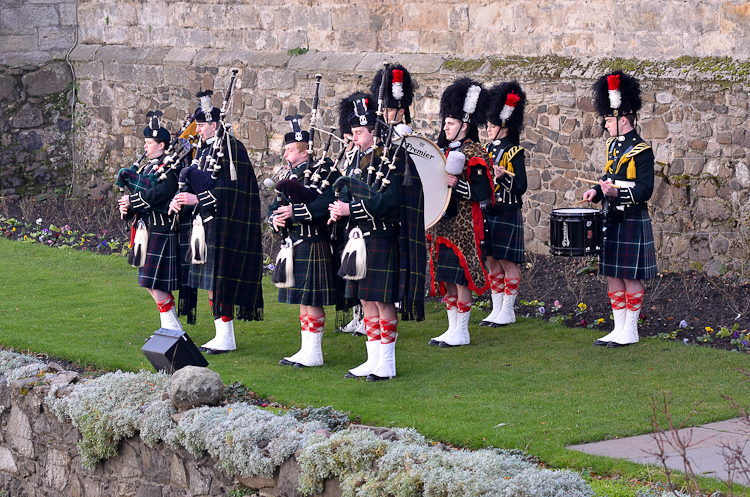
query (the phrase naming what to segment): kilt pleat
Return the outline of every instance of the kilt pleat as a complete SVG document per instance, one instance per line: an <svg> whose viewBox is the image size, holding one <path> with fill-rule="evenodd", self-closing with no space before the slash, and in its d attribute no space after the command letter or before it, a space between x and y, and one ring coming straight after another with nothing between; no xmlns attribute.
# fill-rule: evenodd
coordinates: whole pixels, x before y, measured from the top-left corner
<svg viewBox="0 0 750 497"><path fill-rule="evenodd" d="M205 264L191 264L188 282L188 286L200 289L209 290L213 291L213 276L215 256L215 219L204 224L205 233L207 248L207 254Z"/></svg>
<svg viewBox="0 0 750 497"><path fill-rule="evenodd" d="M647 210L644 209L627 217L623 222L608 226L604 238L600 269L602 275L619 278L630 279L651 279L657 275L657 269L654 242L651 219Z"/></svg>
<svg viewBox="0 0 750 497"><path fill-rule="evenodd" d="M166 233L150 232L145 263L138 271L138 283L141 287L169 292L179 289L180 264L179 259L179 240L176 232L172 231Z"/></svg>
<svg viewBox="0 0 750 497"><path fill-rule="evenodd" d="M303 242L294 247L293 269L295 286L291 288L285 288L279 289L278 301L281 303L296 304L311 306L322 306L333 305L337 303L338 279L333 273L331 263L331 253L329 241L324 240L313 242Z"/></svg>
<svg viewBox="0 0 750 497"><path fill-rule="evenodd" d="M469 283L464 270L460 263L460 259L451 248L442 244L438 244L437 251L437 256L435 264L435 281L447 283L452 283L465 286L468 286Z"/></svg>
<svg viewBox="0 0 750 497"><path fill-rule="evenodd" d="M498 260L505 260L519 264L525 263L523 215L520 209L509 209L507 210L502 210L496 215L489 215L486 220L490 237L489 243L486 247L486 254Z"/></svg>
<svg viewBox="0 0 750 497"><path fill-rule="evenodd" d="M397 302L399 298L399 253L397 236L383 237L367 236L365 240L367 251L367 272L363 279L356 281L347 281L346 296L361 300L377 302Z"/></svg>

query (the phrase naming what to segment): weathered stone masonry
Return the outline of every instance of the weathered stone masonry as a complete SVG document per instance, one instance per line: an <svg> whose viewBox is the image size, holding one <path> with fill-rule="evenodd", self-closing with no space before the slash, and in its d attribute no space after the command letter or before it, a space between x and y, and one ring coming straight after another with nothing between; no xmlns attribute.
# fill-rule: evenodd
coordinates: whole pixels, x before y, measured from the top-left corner
<svg viewBox="0 0 750 497"><path fill-rule="evenodd" d="M8 382L0 375L0 491L7 490L14 496L35 497L202 497L226 495L239 484L256 490L261 497L299 497L297 488L300 471L295 459L290 457L276 472L274 478L229 476L215 468L216 461L207 455L197 458L184 449L172 449L163 442L149 448L138 436L121 441L116 456L99 463L94 470L85 469L81 464L77 444L81 436L79 431L69 423L63 423L48 411L44 399L51 386L33 386L39 378L28 378ZM325 490L321 497L340 497L338 481L326 481Z"/></svg>
<svg viewBox="0 0 750 497"><path fill-rule="evenodd" d="M550 210L569 205L589 187L576 179L577 175L595 179L602 171L605 141L600 123L593 111L590 87L596 76L617 65L636 71L643 79L644 107L639 117L642 134L653 146L657 162L657 180L651 205L661 266L678 268L693 264L714 274L742 268L747 232L743 228L750 217L747 204L750 173L746 156L750 142L745 65L726 60L712 61L685 59L627 67L633 61L582 61L555 57L463 60L434 55L400 55L309 52L303 55L232 50L144 48L80 45L72 54L80 87L80 113L86 134L82 145L96 175L111 180L118 168L133 161L141 144L141 133L147 110L160 108L174 128L196 105L194 93L202 89L215 89L217 105L232 65L241 68L233 105L233 120L236 132L252 152L255 165L267 174L281 161L282 135L287 129L286 114L310 114L311 82L316 72L324 73L325 94L320 103L326 125L334 125L336 101L356 89L366 89L372 75L386 59L400 61L412 70L418 86L413 112L415 131L433 139L437 136L439 99L443 89L455 78L466 73L489 85L511 78L519 80L528 94L527 118L521 144L527 149L529 186L524 209L528 249L546 253Z"/></svg>

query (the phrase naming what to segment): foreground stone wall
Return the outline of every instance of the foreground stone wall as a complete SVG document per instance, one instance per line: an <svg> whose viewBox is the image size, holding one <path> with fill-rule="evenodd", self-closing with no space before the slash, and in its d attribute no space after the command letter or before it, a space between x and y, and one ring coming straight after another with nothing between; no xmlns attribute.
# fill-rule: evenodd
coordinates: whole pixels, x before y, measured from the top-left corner
<svg viewBox="0 0 750 497"><path fill-rule="evenodd" d="M257 491L259 496L298 497L297 487L300 471L295 459L290 457L277 471L274 478L246 478L229 476L215 468L215 461L207 455L197 458L184 449L174 450L162 442L148 448L138 436L120 442L118 455L98 464L95 470L88 470L81 465L77 447L81 434L72 424L61 422L47 410L44 400L51 386L33 386L39 378L30 378L8 382L0 375L0 493L4 490L13 496L38 497L202 497L226 495L239 484ZM341 497L337 481L327 481L322 497Z"/></svg>
<svg viewBox="0 0 750 497"><path fill-rule="evenodd" d="M69 65L63 62L51 62L37 69L24 69L20 68L0 70L0 197L11 198L20 195L44 195L52 193L67 193L66 187L71 180L73 159L73 136L71 106L73 91L73 78Z"/></svg>
<svg viewBox="0 0 750 497"><path fill-rule="evenodd" d="M446 60L438 55L394 55L310 52L296 57L285 53L183 48L179 49L81 45L72 54L80 87L81 153L89 163L90 179L101 178L100 192L110 184L118 168L130 164L140 151L146 111L160 108L173 132L196 103L193 94L202 89L215 89L215 105L220 101L232 65L241 68L232 113L235 130L251 152L255 166L268 176L281 160L282 136L287 131L286 114L310 114L311 83L317 71L325 75L320 107L326 124L335 125L337 100L356 90L365 90L384 60L398 60L411 70L417 82L413 126L417 132L434 140L439 128L439 98L444 88L457 76L470 75L489 85L508 79L519 79L528 95L527 116L521 144L527 149L529 187L524 208L527 249L547 253L550 210L570 205L589 187L576 177L596 178L603 169L605 137L593 110L590 88L597 75L620 66L642 77L644 104L639 123L642 134L653 146L657 162L657 180L651 206L660 266L678 269L692 265L717 275L729 271L746 275L750 256L747 252L750 176L747 158L749 143L747 63L724 59L678 59L656 63L631 60L584 61L571 58L550 58Z"/></svg>
<svg viewBox="0 0 750 497"><path fill-rule="evenodd" d="M281 51L302 48L321 51L448 54L461 56L494 55L542 56L550 54L584 57L631 57L663 59L684 56L727 56L741 58L747 55L750 43L747 27L750 16L750 1L707 0L687 2L683 0L654 0L647 2L620 0L560 0L556 1L518 0L512 2L469 0L424 2L387 0L371 3L330 0L316 2L289 0L281 4L269 0L221 2L198 0L181 1L81 0L79 4L80 42L88 44L121 44L138 47L184 47Z"/></svg>

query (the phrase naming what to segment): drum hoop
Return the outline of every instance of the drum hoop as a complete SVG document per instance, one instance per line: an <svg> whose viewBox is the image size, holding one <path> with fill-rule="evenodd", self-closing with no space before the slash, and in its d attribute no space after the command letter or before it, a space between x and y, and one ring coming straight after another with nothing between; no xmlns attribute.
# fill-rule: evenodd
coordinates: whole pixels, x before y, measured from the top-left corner
<svg viewBox="0 0 750 497"><path fill-rule="evenodd" d="M444 204L441 208L440 216L437 216L435 220L429 224L425 223L425 229L428 229L438 223L447 210L450 203L451 197L452 199L453 188L448 188L448 193ZM404 139L408 142L409 138L415 138L426 141L428 143L441 155L444 164L446 159L444 154L437 144L431 140L423 136L414 134L409 134L402 137Z"/></svg>

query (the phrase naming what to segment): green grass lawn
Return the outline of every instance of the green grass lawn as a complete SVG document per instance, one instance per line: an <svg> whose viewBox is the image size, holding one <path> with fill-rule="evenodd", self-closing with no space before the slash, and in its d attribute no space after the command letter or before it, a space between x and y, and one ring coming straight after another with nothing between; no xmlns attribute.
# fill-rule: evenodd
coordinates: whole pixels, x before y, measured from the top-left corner
<svg viewBox="0 0 750 497"><path fill-rule="evenodd" d="M680 421L701 401L693 420L698 424L736 417L721 395L730 395L745 405L750 404L750 390L735 369L748 367L748 355L649 339L626 349L607 349L590 345L602 332L583 329L570 329L527 318L501 330L477 326L484 314L475 310L472 319L472 345L445 350L426 344L447 326L444 307L429 303L426 322L400 322L397 352L397 379L376 383L343 379L346 371L366 360L364 338L332 333L333 319L327 324L323 342L325 366L300 370L277 365L280 358L299 350L298 307L276 303L276 289L267 278L264 287L266 305L264 322L236 322L237 352L208 359L227 384L239 381L260 395L288 405L330 405L360 417L365 424L413 427L429 438L473 448L490 446L523 449L551 466L644 478L654 474L653 468L566 450L568 445L650 432L651 397L671 394L673 415ZM136 271L124 259L0 240L0 345L22 351L42 352L86 365L125 370L152 369L139 349L159 323L156 307L147 292L137 286ZM197 324L185 329L198 345L215 335L206 297L202 291Z"/></svg>

